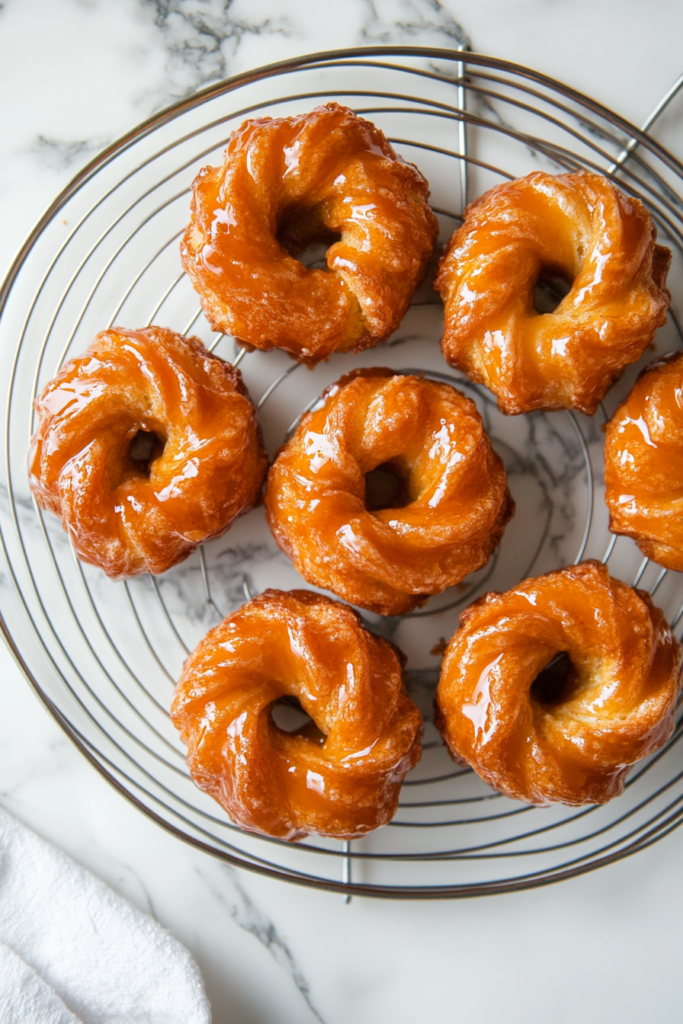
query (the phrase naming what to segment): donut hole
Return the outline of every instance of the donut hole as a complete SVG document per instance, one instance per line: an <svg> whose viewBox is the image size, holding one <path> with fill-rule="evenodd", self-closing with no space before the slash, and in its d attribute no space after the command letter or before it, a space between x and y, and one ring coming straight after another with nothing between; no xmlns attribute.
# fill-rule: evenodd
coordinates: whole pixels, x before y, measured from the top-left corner
<svg viewBox="0 0 683 1024"><path fill-rule="evenodd" d="M532 683L530 694L533 702L547 706L557 706L569 700L577 688L578 677L576 669L567 651L557 653L546 666L541 670Z"/></svg>
<svg viewBox="0 0 683 1024"><path fill-rule="evenodd" d="M327 266L327 251L331 245L340 240L340 236L331 236L329 242L312 242L306 245L303 250L297 252L295 258L308 269L325 269Z"/></svg>
<svg viewBox="0 0 683 1024"><path fill-rule="evenodd" d="M325 734L320 730L313 719L303 708L298 698L294 696L285 695L273 703L269 708L270 720L274 727L281 732L291 736L300 736L322 746L326 738Z"/></svg>
<svg viewBox="0 0 683 1024"><path fill-rule="evenodd" d="M303 209L299 207L291 207L284 210L280 216L275 237L282 249L309 269L321 269L327 266L326 258L329 247L341 239L341 234L330 229L324 222L318 209Z"/></svg>
<svg viewBox="0 0 683 1024"><path fill-rule="evenodd" d="M165 439L157 432L139 429L131 439L128 451L128 458L136 475L150 477L152 463L158 459L164 451Z"/></svg>
<svg viewBox="0 0 683 1024"><path fill-rule="evenodd" d="M387 462L376 467L367 473L365 477L365 506L368 512L374 512L388 509L401 508L411 503L412 499L409 490L407 475L393 463Z"/></svg>
<svg viewBox="0 0 683 1024"><path fill-rule="evenodd" d="M548 314L554 312L572 288L573 279L563 268L549 265L542 265L533 287L533 308L539 315Z"/></svg>

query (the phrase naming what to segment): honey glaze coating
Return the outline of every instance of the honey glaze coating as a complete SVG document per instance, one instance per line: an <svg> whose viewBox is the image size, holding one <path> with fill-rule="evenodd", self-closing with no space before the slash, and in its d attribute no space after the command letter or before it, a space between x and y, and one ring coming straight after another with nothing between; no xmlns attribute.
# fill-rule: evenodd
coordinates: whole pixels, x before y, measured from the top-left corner
<svg viewBox="0 0 683 1024"><path fill-rule="evenodd" d="M404 690L402 678L403 655L395 646L363 629L358 614L346 606L311 592L267 590L212 629L187 660L173 698L171 717L188 749L187 759L193 781L222 805L232 820L246 830L295 841L310 833L341 839L354 839L390 821L396 810L401 782L421 756L422 717ZM273 707L279 699L297 699L313 721L289 733L274 723Z"/></svg>
<svg viewBox="0 0 683 1024"><path fill-rule="evenodd" d="M194 182L191 219L181 246L181 258L212 327L260 349L284 348L294 359L312 364L327 358L335 351L360 350L382 342L397 328L422 277L436 241L439 226L428 205L428 185L417 169L399 158L380 130L348 109L332 102L297 117L247 120L229 139L222 167L204 167ZM325 269L309 269L297 259L309 245L321 243L327 248Z"/></svg>
<svg viewBox="0 0 683 1024"><path fill-rule="evenodd" d="M606 426L605 465L606 502L610 513L610 530L632 537L646 556L668 569L683 571L683 352L677 352L650 365L640 376L633 389Z"/></svg>
<svg viewBox="0 0 683 1024"><path fill-rule="evenodd" d="M67 362L35 402L39 421L29 451L29 485L42 507L60 516L80 559L101 567L110 578L121 579L145 572L160 573L187 557L201 542L222 534L239 515L258 502L268 463L253 407L238 370L208 352L198 338L187 338L157 326L138 330L111 329L98 334L84 355Z"/></svg>
<svg viewBox="0 0 683 1024"><path fill-rule="evenodd" d="M681 680L681 649L659 609L653 605L649 595L610 577L603 563L589 561L520 583L507 593L488 593L465 611L446 651L436 698L436 721L454 758L467 763L497 791L531 804L562 803L572 805L607 802L622 792L630 765L660 748L673 733L675 708Z"/></svg>
<svg viewBox="0 0 683 1024"><path fill-rule="evenodd" d="M386 616L405 613L487 563L514 511L502 461L493 449L474 403L450 385L378 368L354 371L332 386L315 409L304 417L294 435L280 450L269 474L265 499L269 525L277 542L308 581L329 590L355 604Z"/></svg>
<svg viewBox="0 0 683 1024"><path fill-rule="evenodd" d="M656 243L656 229L641 201L624 195L603 177L584 172L556 176L537 171L523 178L493 188L467 208L464 224L452 237L441 262L436 284L445 304L445 331L441 347L446 360L492 390L503 413L514 414L542 408L573 408L590 415L626 366L637 360L652 341L656 329L665 322L670 296L665 284L672 253Z"/></svg>

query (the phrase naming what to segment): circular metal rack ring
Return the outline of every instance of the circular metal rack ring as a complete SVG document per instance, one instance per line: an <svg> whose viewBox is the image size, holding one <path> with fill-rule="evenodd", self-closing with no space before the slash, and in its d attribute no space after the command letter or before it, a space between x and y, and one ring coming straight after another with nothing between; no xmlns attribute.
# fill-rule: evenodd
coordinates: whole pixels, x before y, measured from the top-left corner
<svg viewBox="0 0 683 1024"><path fill-rule="evenodd" d="M633 769L624 796L605 807L536 809L506 799L448 760L429 716L437 669L427 653L434 639L455 629L457 609L487 589L585 556L600 557L618 575L655 593L675 628L683 616L681 578L643 561L630 541L609 536L601 495L601 444L596 422L566 412L503 420L488 393L445 366L439 352L439 300L423 287L395 338L378 352L335 358L309 374L277 352L245 354L227 337L212 335L179 264L177 243L186 223L190 182L201 165L216 160L231 131L247 116L292 114L328 100L342 101L380 125L402 156L418 164L430 182L444 241L459 222L468 197L538 167L555 171L589 168L618 179L620 188L648 203L662 240L674 250L672 289L676 296L683 250L682 165L658 143L602 106L536 72L477 54L411 47L380 47L325 53L277 64L219 83L153 117L90 162L46 211L20 251L0 291L0 382L3 388L4 438L0 483L1 571L13 584L16 599L6 601L1 624L6 641L38 695L92 764L124 795L162 827L206 852L272 877L349 894L433 899L488 894L542 885L594 869L651 845L683 821L683 756L678 748L682 721L665 749ZM65 359L85 349L95 331L119 322L129 327L155 322L200 334L207 345L241 366L272 449L280 443L329 382L353 366L379 362L454 382L474 397L512 478L540 511L535 533L515 563L505 540L487 568L417 613L390 621L369 617L370 628L399 638L415 665L407 683L427 722L423 760L406 781L396 819L365 839L343 844L312 838L296 846L242 833L189 781L182 748L167 717L170 694L182 660L209 625L267 583L297 585L294 570L282 564L257 512L163 577L114 584L75 559L56 521L33 504L26 480L25 455L32 424L32 399ZM674 313L657 343L662 350L682 344ZM631 386L637 365L605 399L610 411ZM644 126L647 130L683 84L683 76L661 100Z"/></svg>

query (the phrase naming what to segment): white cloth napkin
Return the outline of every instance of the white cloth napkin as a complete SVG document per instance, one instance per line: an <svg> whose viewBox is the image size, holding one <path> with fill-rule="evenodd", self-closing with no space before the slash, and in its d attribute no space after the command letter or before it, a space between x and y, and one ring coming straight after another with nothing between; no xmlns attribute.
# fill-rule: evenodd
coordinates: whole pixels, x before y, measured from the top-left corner
<svg viewBox="0 0 683 1024"><path fill-rule="evenodd" d="M0 1024L210 1024L211 1014L199 970L188 951L151 917L140 911L52 845L44 841L0 809Z"/></svg>

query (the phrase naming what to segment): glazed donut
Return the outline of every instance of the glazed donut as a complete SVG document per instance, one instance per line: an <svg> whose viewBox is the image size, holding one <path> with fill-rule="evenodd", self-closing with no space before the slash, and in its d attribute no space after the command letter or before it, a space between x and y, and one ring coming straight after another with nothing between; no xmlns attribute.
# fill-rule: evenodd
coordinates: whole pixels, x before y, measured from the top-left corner
<svg viewBox="0 0 683 1024"><path fill-rule="evenodd" d="M100 566L110 578L121 579L145 572L160 573L187 557L200 543L224 533L236 517L257 503L268 464L253 406L237 370L208 352L197 338L187 338L158 326L137 330L112 329L99 333L83 356L67 362L35 402L39 421L28 454L30 487L41 506L59 516L81 560Z"/></svg>
<svg viewBox="0 0 683 1024"><path fill-rule="evenodd" d="M314 364L336 351L361 350L385 340L398 326L422 277L438 235L438 224L427 203L429 186L416 168L400 159L379 129L344 107L331 103L296 117L247 120L230 138L222 167L204 167L194 182L191 219L180 248L182 261L213 329L229 334L262 351L280 347L299 361ZM308 269L296 258L312 243L327 244L326 269Z"/></svg>
<svg viewBox="0 0 683 1024"><path fill-rule="evenodd" d="M232 820L247 830L294 841L310 833L341 839L356 838L388 822L395 813L402 779L421 757L422 717L405 692L402 680L403 655L393 645L365 630L354 610L313 592L268 590L231 615L207 634L186 662L173 698L171 717L188 749L188 764L193 781L222 805ZM273 721L273 707L280 698L296 699L313 720L290 734Z"/></svg>
<svg viewBox="0 0 683 1024"><path fill-rule="evenodd" d="M328 389L318 406L303 418L293 437L280 450L268 476L266 499L268 522L277 542L306 580L364 608L386 615L404 614L487 563L515 509L501 459L492 448L474 403L449 385L384 369L368 369L349 374Z"/></svg>
<svg viewBox="0 0 683 1024"><path fill-rule="evenodd" d="M630 765L661 747L673 733L676 699L680 688L681 650L661 612L653 605L649 595L612 578L602 562L588 561L519 584L507 593L488 593L460 615L460 627L446 649L436 699L436 722L453 757L467 763L497 791L531 804L558 802L566 804L604 803L622 792Z"/></svg>
<svg viewBox="0 0 683 1024"><path fill-rule="evenodd" d="M610 515L610 529L615 533L631 536L645 555L668 569L683 571L683 352L678 352L649 366L641 375L629 396L619 407L606 428L605 457L605 496Z"/></svg>
<svg viewBox="0 0 683 1024"><path fill-rule="evenodd" d="M503 413L514 414L542 408L573 408L590 415L626 366L637 360L652 341L656 329L664 323L671 294L664 287L672 253L655 242L657 232L643 203L620 192L605 177L585 172L556 176L536 171L527 177L497 186L467 208L463 226L453 235L441 262L436 284L445 304L445 331L441 347L446 360L492 390Z"/></svg>

